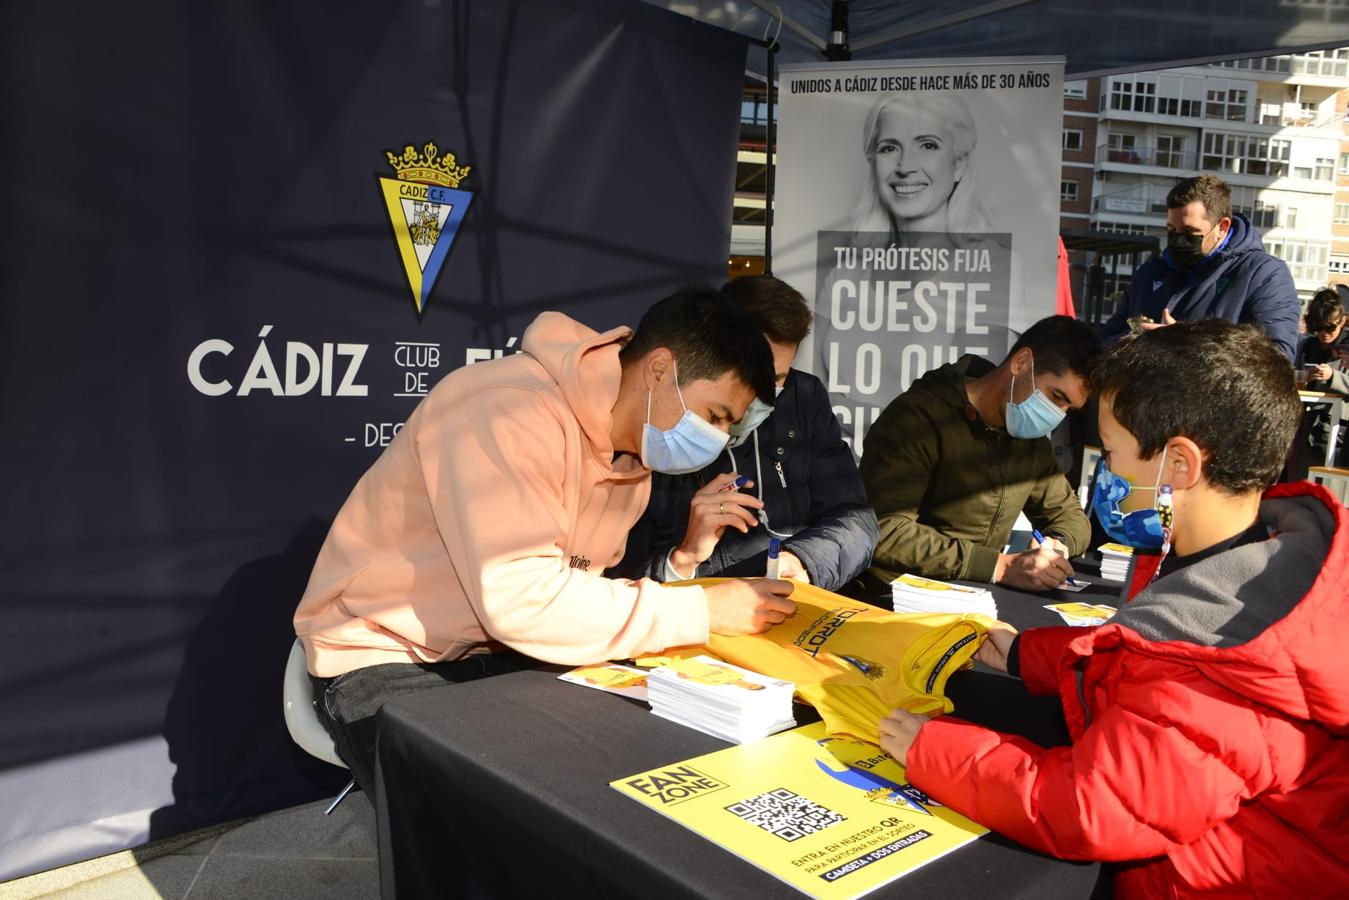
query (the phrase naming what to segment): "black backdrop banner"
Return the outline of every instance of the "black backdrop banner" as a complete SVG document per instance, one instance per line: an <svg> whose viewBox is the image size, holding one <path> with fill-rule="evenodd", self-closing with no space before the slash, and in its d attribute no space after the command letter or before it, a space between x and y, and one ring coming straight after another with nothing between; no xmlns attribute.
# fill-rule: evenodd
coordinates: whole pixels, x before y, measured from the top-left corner
<svg viewBox="0 0 1349 900"><path fill-rule="evenodd" d="M450 369L513 351L524 328L541 310L560 309L599 329L632 322L652 302L686 281L721 282L725 272L745 45L740 37L631 0L539 0L323 3L317 0L7 4L0 19L0 91L6 118L0 160L0 401L3 534L0 567L0 879L315 797L340 786L345 774L309 759L286 737L279 698L292 614L332 515L423 394Z"/></svg>

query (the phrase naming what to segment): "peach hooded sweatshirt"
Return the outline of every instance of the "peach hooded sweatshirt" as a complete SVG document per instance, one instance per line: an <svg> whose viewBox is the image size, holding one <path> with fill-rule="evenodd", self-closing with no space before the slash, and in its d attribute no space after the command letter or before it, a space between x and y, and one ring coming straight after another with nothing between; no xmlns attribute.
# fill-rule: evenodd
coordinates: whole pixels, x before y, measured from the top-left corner
<svg viewBox="0 0 1349 900"><path fill-rule="evenodd" d="M622 558L627 534L647 505L651 472L626 454L615 463L610 433L620 382L619 350L631 330L619 328L600 334L557 312L544 312L526 329L520 354L459 369L444 377L415 409L400 432L356 485L331 527L293 620L313 674L327 678L379 663L447 661L506 645L545 662L576 664L637 656L673 646L704 643L708 637L708 611L702 588L603 578L602 571Z"/></svg>

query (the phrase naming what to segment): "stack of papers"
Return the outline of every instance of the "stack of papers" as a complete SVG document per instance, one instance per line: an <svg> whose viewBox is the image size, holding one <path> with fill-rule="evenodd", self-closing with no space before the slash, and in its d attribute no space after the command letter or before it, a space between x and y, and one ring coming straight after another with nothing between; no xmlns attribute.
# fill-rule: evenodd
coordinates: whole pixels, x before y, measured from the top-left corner
<svg viewBox="0 0 1349 900"><path fill-rule="evenodd" d="M647 685L647 671L614 663L603 663L574 669L558 676L560 680L631 698L645 702L648 698Z"/></svg>
<svg viewBox="0 0 1349 900"><path fill-rule="evenodd" d="M894 612L977 613L996 619L998 614L993 596L989 590L928 579L905 573L891 583Z"/></svg>
<svg viewBox="0 0 1349 900"><path fill-rule="evenodd" d="M1103 624L1116 614L1117 609L1113 606L1082 603L1057 603L1042 607L1058 613L1067 625L1079 627L1084 626L1095 626Z"/></svg>
<svg viewBox="0 0 1349 900"><path fill-rule="evenodd" d="M1122 582L1126 580L1134 551L1132 547L1116 543L1104 543L1098 549L1102 559L1101 568L1101 577L1105 580L1117 582Z"/></svg>
<svg viewBox="0 0 1349 900"><path fill-rule="evenodd" d="M791 705L795 686L790 682L771 678L708 656L699 656L677 661L667 666L651 670L647 677L648 699L654 714L734 743L743 744L795 726Z"/></svg>

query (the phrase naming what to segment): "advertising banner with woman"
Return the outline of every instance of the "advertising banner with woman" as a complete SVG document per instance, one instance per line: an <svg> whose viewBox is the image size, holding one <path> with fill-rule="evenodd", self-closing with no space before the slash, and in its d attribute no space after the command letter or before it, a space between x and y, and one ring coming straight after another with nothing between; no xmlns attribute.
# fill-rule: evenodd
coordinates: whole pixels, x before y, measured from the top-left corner
<svg viewBox="0 0 1349 900"><path fill-rule="evenodd" d="M924 372L973 353L997 363L1028 324L1054 313L1061 155L1063 59L1021 58L784 66L779 83L781 102L773 243L773 271L814 301L813 350L803 355L830 390L835 408L856 455L862 455L864 434L885 406Z"/></svg>

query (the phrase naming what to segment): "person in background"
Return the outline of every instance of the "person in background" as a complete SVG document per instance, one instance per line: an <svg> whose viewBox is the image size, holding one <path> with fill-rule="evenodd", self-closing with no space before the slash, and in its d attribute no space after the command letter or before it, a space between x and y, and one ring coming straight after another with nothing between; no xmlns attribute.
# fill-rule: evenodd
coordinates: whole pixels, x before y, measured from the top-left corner
<svg viewBox="0 0 1349 900"><path fill-rule="evenodd" d="M293 620L315 685L316 711L359 785L372 789L376 712L392 696L528 667L534 660L573 665L634 656L706 641L709 635L763 632L792 613L790 582L765 579L683 587L604 577L600 572L620 558L628 531L646 507L652 471L681 472L700 470L718 456L752 400L772 401L773 359L751 316L708 288L688 288L652 305L634 332L624 326L600 334L557 312L544 312L525 330L522 353L454 370L435 385L353 490L331 526Z"/></svg>
<svg viewBox="0 0 1349 900"><path fill-rule="evenodd" d="M1349 396L1349 378L1341 367L1349 353L1345 334L1346 314L1341 289L1328 286L1318 291L1310 301L1304 318L1305 334L1300 341L1294 363L1296 380L1300 389ZM1329 408L1324 405L1305 405L1283 480L1292 481L1305 479L1313 462L1319 466L1325 461L1331 426ZM1332 462L1338 465L1348 456L1341 443Z"/></svg>
<svg viewBox="0 0 1349 900"><path fill-rule="evenodd" d="M1300 372L1299 381L1306 380L1306 390L1332 392L1349 396L1349 379L1340 367L1344 357L1349 356L1345 332L1346 316L1342 288L1330 287L1318 290L1309 303L1304 320L1307 332L1299 344L1294 366Z"/></svg>
<svg viewBox="0 0 1349 900"><path fill-rule="evenodd" d="M1156 580L1138 579L1135 594L1108 623L1092 628L993 629L976 655L984 664L1022 678L1029 693L1060 697L1072 744L1048 747L949 716L930 719L897 709L879 724L881 746L903 765L912 783L938 801L1028 847L1065 858L1116 863L1115 894L1121 897L1349 897L1349 684L1343 663L1349 628L1344 611L1344 574L1349 566L1349 514L1325 488L1305 482L1273 487L1300 413L1292 374L1282 352L1253 327L1201 319L1122 340L1098 377L1100 431L1108 465L1092 507L1115 522L1122 498L1138 492L1147 505L1128 513L1144 543L1159 535L1161 552L1148 560Z"/></svg>
<svg viewBox="0 0 1349 900"><path fill-rule="evenodd" d="M852 589L859 596L889 595L890 583L901 574L1000 583L1030 591L1057 588L1073 571L1066 558L1086 551L1092 531L1074 491L1057 466L1048 436L1071 408L1080 409L1090 396L1088 381L1102 345L1092 325L1064 316L1051 316L1030 326L999 366L971 354L927 373L889 404L867 434L860 468L865 490L879 518L880 536L871 566ZM1018 514L1023 511L1047 540L1021 553L1003 553Z"/></svg>
<svg viewBox="0 0 1349 900"><path fill-rule="evenodd" d="M653 476L651 502L629 536L625 559L609 573L624 577L649 577L660 582L711 576L753 576L765 574L771 531L783 537L778 558L778 575L837 591L867 566L878 536L876 517L867 501L853 457L843 438L825 386L818 378L792 368L798 347L809 333L812 317L801 294L781 280L768 275L741 277L722 287L724 301L747 310L773 352L777 397L771 406L754 400L742 421L731 426L730 446L714 463L693 474ZM737 476L749 479L740 490L734 489Z"/></svg>
<svg viewBox="0 0 1349 900"><path fill-rule="evenodd" d="M1124 301L1102 329L1102 337L1110 343L1133 330L1148 330L1183 320L1218 318L1237 323L1254 323L1292 360L1297 346L1300 304L1288 265L1266 251L1259 234L1244 215L1232 211L1230 187L1212 174L1182 180L1168 192L1167 250L1139 267L1130 281Z"/></svg>

